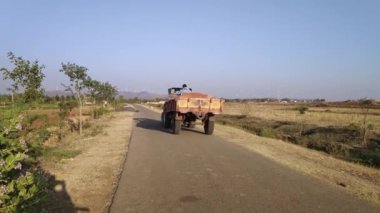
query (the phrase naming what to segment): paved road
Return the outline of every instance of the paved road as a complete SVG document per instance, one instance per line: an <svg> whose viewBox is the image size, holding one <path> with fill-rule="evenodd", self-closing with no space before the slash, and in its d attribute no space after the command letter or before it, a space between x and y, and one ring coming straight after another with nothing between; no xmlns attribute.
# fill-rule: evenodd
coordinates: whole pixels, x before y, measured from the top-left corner
<svg viewBox="0 0 380 213"><path fill-rule="evenodd" d="M161 128L159 119L160 115L144 108L138 107L140 111L135 117L136 123L123 173L110 212L117 212L380 212L378 208L364 201L359 200L341 190L337 187L331 186L282 166L261 156L215 136L207 136L200 132L189 130L183 130L179 136L171 134Z"/></svg>

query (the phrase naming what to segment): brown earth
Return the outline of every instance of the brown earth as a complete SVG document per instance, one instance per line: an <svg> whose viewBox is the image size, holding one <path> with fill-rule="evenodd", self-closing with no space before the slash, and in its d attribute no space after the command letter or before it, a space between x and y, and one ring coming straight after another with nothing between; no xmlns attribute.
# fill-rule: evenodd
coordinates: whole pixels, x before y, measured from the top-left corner
<svg viewBox="0 0 380 213"><path fill-rule="evenodd" d="M42 168L55 177L56 185L53 192L49 194L49 199L45 207L46 212L106 212L111 202L125 160L132 128L132 124L133 112L117 112L107 116L95 122L102 125L103 128L97 130L100 134L93 136L85 133L82 138L66 136L65 140L77 140L69 148L81 151L81 154L71 159L67 159L58 164L54 164L50 162L42 162Z"/></svg>

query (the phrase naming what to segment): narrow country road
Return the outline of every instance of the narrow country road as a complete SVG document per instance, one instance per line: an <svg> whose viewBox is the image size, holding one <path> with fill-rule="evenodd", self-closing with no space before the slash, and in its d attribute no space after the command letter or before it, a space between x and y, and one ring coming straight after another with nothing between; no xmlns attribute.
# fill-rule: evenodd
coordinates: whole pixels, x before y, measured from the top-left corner
<svg viewBox="0 0 380 213"><path fill-rule="evenodd" d="M163 129L160 124L160 114L138 106L139 111L135 117L136 127L134 128L127 158L122 175L110 212L123 212L380 212L379 208L364 201L359 200L335 186L328 185L315 179L291 170L250 151L215 136L208 136L195 130L183 130L180 135L174 135Z"/></svg>

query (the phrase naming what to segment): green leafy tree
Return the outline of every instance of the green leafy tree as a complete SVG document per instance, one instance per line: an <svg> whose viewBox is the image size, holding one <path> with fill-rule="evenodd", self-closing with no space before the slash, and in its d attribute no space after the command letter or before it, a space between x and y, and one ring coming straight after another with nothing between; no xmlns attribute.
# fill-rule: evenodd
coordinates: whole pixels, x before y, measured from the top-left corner
<svg viewBox="0 0 380 213"><path fill-rule="evenodd" d="M101 82L97 81L98 80L93 80L92 78L88 76L84 83L86 86L89 92L91 97L95 103L96 105L96 100L99 99L99 95L101 92L101 86L102 86Z"/></svg>
<svg viewBox="0 0 380 213"><path fill-rule="evenodd" d="M70 85L66 85L62 84L66 89L68 91L72 93L72 94L75 98L78 104L79 108L79 133L81 136L82 132L82 111L84 98L83 93L86 87L86 83L85 83L88 78L87 72L88 70L86 67L80 66L73 63L67 62L69 63L62 63L62 69L60 69L60 72L62 72L67 76L68 76L70 81Z"/></svg>
<svg viewBox="0 0 380 213"><path fill-rule="evenodd" d="M3 75L3 80L11 80L12 84L10 90L12 94L12 102L14 102L14 94L20 90L23 90L23 102L28 103L40 99L43 95L44 91L42 87L42 82L45 76L42 71L44 69L44 65L39 65L38 61L31 62L20 57L16 57L12 52L8 52L8 57L10 61L15 67L11 70L5 68L1 68L0 71Z"/></svg>
<svg viewBox="0 0 380 213"><path fill-rule="evenodd" d="M100 87L100 93L99 95L102 99L103 100L108 102L112 100L114 100L118 93L117 89L109 83L107 82L103 83L102 83Z"/></svg>
<svg viewBox="0 0 380 213"><path fill-rule="evenodd" d="M97 81L98 80L93 80L92 78L88 76L84 83L86 85L89 95L91 96L92 102L94 105L92 107L92 118L96 118L96 111L97 113L96 106L96 102L99 97L98 97L100 93L101 86L101 82Z"/></svg>

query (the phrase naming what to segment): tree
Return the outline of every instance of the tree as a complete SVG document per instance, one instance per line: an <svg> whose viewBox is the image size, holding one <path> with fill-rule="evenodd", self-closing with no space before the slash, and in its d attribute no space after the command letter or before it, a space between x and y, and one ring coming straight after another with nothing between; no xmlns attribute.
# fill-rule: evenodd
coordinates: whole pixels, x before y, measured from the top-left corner
<svg viewBox="0 0 380 213"><path fill-rule="evenodd" d="M89 70L85 67L77 65L74 63L67 62L66 64L62 63L62 69L60 69L60 72L62 72L69 77L70 83L71 81L70 85L66 85L62 84L66 89L68 91L72 93L72 94L75 98L78 104L79 108L79 133L81 136L82 132L82 110L84 97L83 96L83 91L86 87L85 82L87 78L88 80L87 70Z"/></svg>
<svg viewBox="0 0 380 213"><path fill-rule="evenodd" d="M21 57L16 57L12 52L8 52L8 57L10 61L15 67L11 71L5 68L1 68L0 70L3 74L3 80L7 80L9 79L13 81L10 90L12 94L12 102L14 102L14 94L21 89L23 90L23 101L26 103L31 102L38 99L42 97L44 91L42 87L42 82L45 76L42 71L45 68L44 65L39 65L39 61L30 62L29 60L25 60Z"/></svg>
<svg viewBox="0 0 380 213"><path fill-rule="evenodd" d="M14 94L15 92L13 88L7 88L7 91L10 92L11 92L11 101L13 105L14 103L14 102L15 96L14 98L15 95Z"/></svg>
<svg viewBox="0 0 380 213"><path fill-rule="evenodd" d="M101 86L101 82L97 81L98 80L93 80L92 78L88 76L84 83L86 86L91 97L92 101L92 102L94 105L92 108L92 118L96 118L96 111L97 113L96 106L96 100L99 99L99 95Z"/></svg>
<svg viewBox="0 0 380 213"><path fill-rule="evenodd" d="M100 92L102 83L96 80L93 80L92 78L88 76L84 83L86 86L89 92L91 97L95 103L96 105L96 100L99 99L99 95L101 91Z"/></svg>
<svg viewBox="0 0 380 213"><path fill-rule="evenodd" d="M107 82L100 84L100 86L99 97L103 100L109 102L107 101L114 100L116 96L118 93L117 89L109 83Z"/></svg>

